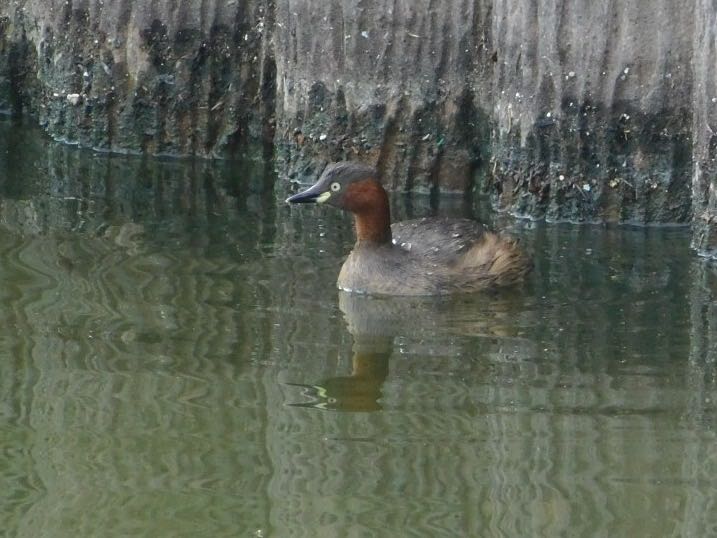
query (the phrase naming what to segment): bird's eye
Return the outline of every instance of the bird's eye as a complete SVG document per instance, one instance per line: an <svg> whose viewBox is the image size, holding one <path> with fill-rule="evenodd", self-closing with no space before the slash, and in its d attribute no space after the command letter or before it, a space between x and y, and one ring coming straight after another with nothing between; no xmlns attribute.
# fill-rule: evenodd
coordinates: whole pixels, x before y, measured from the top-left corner
<svg viewBox="0 0 717 538"><path fill-rule="evenodd" d="M330 189L332 192L336 192L340 190L341 188L341 187L340 183L336 182L334 182L330 185Z"/></svg>

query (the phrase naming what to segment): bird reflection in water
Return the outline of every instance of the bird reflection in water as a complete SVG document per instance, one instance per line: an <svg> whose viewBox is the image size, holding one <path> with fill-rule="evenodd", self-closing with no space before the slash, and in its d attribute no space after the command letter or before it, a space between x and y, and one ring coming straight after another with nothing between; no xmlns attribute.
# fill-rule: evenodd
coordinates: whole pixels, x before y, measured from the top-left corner
<svg viewBox="0 0 717 538"><path fill-rule="evenodd" d="M290 405L300 407L311 407L328 410L363 412L378 411L382 409L380 402L382 394L382 386L388 375L389 367L389 360L392 350L392 342L390 338L377 338L354 336L352 365L351 375L326 378L314 385L288 384L293 386L304 387L304 396L310 398L308 402Z"/></svg>
<svg viewBox="0 0 717 538"><path fill-rule="evenodd" d="M344 376L329 377L313 384L285 383L302 389L302 395L309 401L288 404L295 407L305 407L348 412L370 412L382 410L383 385L389 375L389 360L393 352L394 338L399 336L424 340L442 336L477 338L500 344L496 347L515 350L513 354L508 353L507 360L532 355L534 346L531 342L516 335L516 313L525 310L525 296L519 293L463 298L430 298L374 297L343 292L339 293L339 304L349 331L353 338L351 374ZM442 351L448 355L460 353L452 338L451 345Z"/></svg>

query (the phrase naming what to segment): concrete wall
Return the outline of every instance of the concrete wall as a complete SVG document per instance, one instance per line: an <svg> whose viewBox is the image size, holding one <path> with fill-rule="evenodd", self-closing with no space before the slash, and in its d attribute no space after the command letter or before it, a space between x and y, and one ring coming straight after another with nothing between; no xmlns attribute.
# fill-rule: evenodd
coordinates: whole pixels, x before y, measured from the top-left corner
<svg viewBox="0 0 717 538"><path fill-rule="evenodd" d="M715 242L712 222L717 206L712 193L715 90L715 8L707 0L598 2L474 0L349 0L326 2L311 0L186 1L18 0L0 6L0 102L4 108L32 112L53 137L102 149L170 154L229 155L251 138L275 143L283 176L312 176L328 159L355 158L376 163L393 189L434 189L488 192L498 208L533 218L644 223L689 222L695 215L695 248L711 256Z"/></svg>

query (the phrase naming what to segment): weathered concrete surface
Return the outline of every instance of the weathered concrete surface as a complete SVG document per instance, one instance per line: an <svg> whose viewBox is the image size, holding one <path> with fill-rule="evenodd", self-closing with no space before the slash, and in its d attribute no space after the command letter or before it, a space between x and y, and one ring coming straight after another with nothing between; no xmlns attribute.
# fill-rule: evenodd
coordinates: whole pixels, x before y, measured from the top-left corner
<svg viewBox="0 0 717 538"><path fill-rule="evenodd" d="M692 101L693 112L692 127L694 141L692 175L694 218L693 226L694 232L693 245L702 255L712 258L717 258L717 192L716 194L717 166L715 159L717 155L717 93L717 13L712 2L705 0L697 0L698 12L694 35L694 55L693 62L695 77L695 89Z"/></svg>
<svg viewBox="0 0 717 538"><path fill-rule="evenodd" d="M376 162L393 187L436 187L463 191L475 185L490 192L498 206L524 216L562 220L657 222L684 222L691 217L690 161L693 28L697 15L690 5L676 12L670 4L639 1L577 6L569 2L454 1L451 9L430 0L411 2L342 2L342 8L304 0L279 3L276 20L286 22L285 32L276 32L278 83L278 139L283 142L294 133L295 146L287 159L298 168L356 153Z"/></svg>
<svg viewBox="0 0 717 538"><path fill-rule="evenodd" d="M522 214L560 219L600 220L647 222L686 221L690 214L690 178L692 69L690 63L695 12L689 2L683 2L682 9L675 9L674 2L637 0L624 2L518 2L496 1L494 16L494 46L499 58L492 76L494 83L493 117L495 124L493 159L496 170L495 189L502 205Z"/></svg>
<svg viewBox="0 0 717 538"><path fill-rule="evenodd" d="M53 137L105 150L175 154L222 155L247 138L271 137L275 68L267 49L273 13L268 2L215 1L211 2L68 0L18 0L0 4L0 93L6 94L5 107L30 110Z"/></svg>
<svg viewBox="0 0 717 538"><path fill-rule="evenodd" d="M432 188L436 186L452 190L465 190L471 187L474 170L489 142L489 118L484 116L491 100L483 85L475 83L491 78L484 71L491 63L490 31L490 8L480 2L456 1L450 10L444 3L431 0L406 1L378 0L368 2L359 0L321 3L307 0L277 2L277 24L286 26L276 33L277 87L277 137L279 142L293 144L285 153L290 164L299 169L322 159L335 159L358 155L377 164L387 184L394 188Z"/></svg>
<svg viewBox="0 0 717 538"><path fill-rule="evenodd" d="M350 157L376 163L391 188L489 192L497 207L526 217L576 221L686 222L696 215L695 247L708 254L716 250L712 221L717 217L717 201L712 193L715 99L715 11L710 1L634 0L580 3L557 0L350 0L323 2L312 0L179 1L171 0L15 0L0 4L0 107L32 112L54 137L101 149L224 156L250 138L274 139L284 176L311 176L328 160Z"/></svg>

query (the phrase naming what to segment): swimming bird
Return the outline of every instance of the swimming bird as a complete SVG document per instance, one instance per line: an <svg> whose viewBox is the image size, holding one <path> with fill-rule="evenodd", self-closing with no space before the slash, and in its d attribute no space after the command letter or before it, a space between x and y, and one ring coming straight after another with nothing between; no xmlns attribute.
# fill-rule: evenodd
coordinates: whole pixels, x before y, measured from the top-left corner
<svg viewBox="0 0 717 538"><path fill-rule="evenodd" d="M512 285L522 281L532 267L532 262L513 239L501 236L473 220L445 218L424 218L391 224L388 195L378 179L378 172L372 167L352 162L339 162L327 166L317 182L309 188L288 198L287 203L324 203L352 213L354 218L356 237L355 245L342 267L336 284L341 290L364 294L418 296L466 293Z"/></svg>

